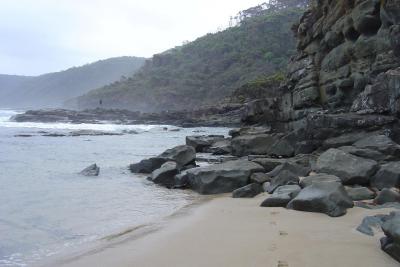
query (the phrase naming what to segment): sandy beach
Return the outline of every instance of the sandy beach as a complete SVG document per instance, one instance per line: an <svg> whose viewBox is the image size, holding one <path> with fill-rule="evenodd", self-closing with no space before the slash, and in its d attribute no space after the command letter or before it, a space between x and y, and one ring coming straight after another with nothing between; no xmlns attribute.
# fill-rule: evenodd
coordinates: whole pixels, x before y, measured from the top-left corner
<svg viewBox="0 0 400 267"><path fill-rule="evenodd" d="M110 245L103 249L59 262L56 266L72 267L105 266L141 266L145 267L162 266L229 266L306 267L335 267L339 266L352 267L358 266L369 267L386 266L384 267L398 266L397 262L380 250L379 239L383 233L378 233L373 237L363 235L355 230L365 216L377 214L387 214L390 210L369 210L358 208L349 209L347 215L337 218L331 218L324 214L300 212L281 208L262 208L258 206L266 195L260 195L253 199L233 199L228 196L218 197L188 211L185 215L173 217L165 226L158 230L139 237Z"/></svg>

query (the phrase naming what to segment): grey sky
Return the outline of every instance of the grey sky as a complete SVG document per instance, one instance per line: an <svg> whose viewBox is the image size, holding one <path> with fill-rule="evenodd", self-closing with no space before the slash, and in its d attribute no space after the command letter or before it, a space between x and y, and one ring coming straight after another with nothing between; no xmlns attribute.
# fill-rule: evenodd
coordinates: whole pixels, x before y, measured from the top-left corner
<svg viewBox="0 0 400 267"><path fill-rule="evenodd" d="M239 11L263 2L263 0L130 0L0 0L0 74L13 74L34 75L62 70L71 67L106 58L126 55L151 57L154 53L159 53L180 44L186 40L192 40L209 32L215 32L218 28L227 26L230 16L235 14Z"/></svg>

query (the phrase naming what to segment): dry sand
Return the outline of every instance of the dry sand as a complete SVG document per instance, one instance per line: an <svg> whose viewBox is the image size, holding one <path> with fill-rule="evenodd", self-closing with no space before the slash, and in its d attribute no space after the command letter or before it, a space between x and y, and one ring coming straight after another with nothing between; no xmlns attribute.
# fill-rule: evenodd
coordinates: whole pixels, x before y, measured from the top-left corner
<svg viewBox="0 0 400 267"><path fill-rule="evenodd" d="M73 267L108 266L117 267L170 267L214 266L245 267L259 266L271 267L388 267L400 265L389 256L380 250L379 239L383 233L378 233L374 238L359 233L355 229L366 215L387 213L391 210L369 210L358 208L350 209L347 215L337 218L331 218L323 214L298 212L281 208L262 208L257 206L266 197L261 195L254 199L233 199L227 196L214 199L190 211L185 215L171 220L164 228L137 238L111 245L104 249L75 258L67 262L58 262L56 266Z"/></svg>

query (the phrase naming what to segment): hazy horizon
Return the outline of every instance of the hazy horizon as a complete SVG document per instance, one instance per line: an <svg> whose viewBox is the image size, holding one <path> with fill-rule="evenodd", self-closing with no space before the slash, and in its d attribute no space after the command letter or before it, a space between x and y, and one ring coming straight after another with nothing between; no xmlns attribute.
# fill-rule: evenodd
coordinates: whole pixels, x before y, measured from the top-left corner
<svg viewBox="0 0 400 267"><path fill-rule="evenodd" d="M109 58L123 56L148 57L182 44L185 41L191 41L206 34L228 26L230 16L236 15L239 11L256 5L263 2L259 0L224 0L220 1L200 0L186 1L180 0L162 1L116 0L111 2L106 0L91 0L87 1L69 0L52 1L48 0L22 0L16 1L4 0L0 12L0 34L4 37L0 45L0 74L35 76L46 73L55 72Z"/></svg>

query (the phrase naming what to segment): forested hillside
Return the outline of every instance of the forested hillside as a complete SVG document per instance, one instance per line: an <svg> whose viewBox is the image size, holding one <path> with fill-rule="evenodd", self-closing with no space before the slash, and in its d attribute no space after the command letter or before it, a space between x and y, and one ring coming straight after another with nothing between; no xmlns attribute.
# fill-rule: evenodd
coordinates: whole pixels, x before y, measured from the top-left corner
<svg viewBox="0 0 400 267"><path fill-rule="evenodd" d="M0 107L15 108L29 108L58 107L62 106L66 100L73 98L86 93L89 91L111 83L121 79L121 76L132 76L145 62L145 58L127 57L120 57L100 61L79 67L75 67L61 72L45 74L40 76L34 77L4 75L0 75Z"/></svg>
<svg viewBox="0 0 400 267"><path fill-rule="evenodd" d="M290 56L294 54L295 48L295 42L291 28L299 19L304 10L307 1L271 1L273 4L265 4L240 12L237 17L230 19L235 24L224 31L204 36L192 42L157 55L147 62L143 68L133 76L96 90L76 99L76 107L83 108L97 107L101 99L104 107L115 108L125 108L133 110L148 111L191 109L214 104L249 82L275 73L285 68Z"/></svg>

